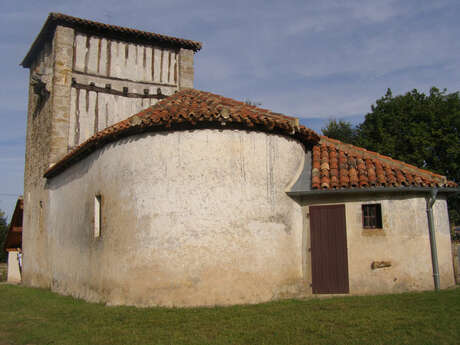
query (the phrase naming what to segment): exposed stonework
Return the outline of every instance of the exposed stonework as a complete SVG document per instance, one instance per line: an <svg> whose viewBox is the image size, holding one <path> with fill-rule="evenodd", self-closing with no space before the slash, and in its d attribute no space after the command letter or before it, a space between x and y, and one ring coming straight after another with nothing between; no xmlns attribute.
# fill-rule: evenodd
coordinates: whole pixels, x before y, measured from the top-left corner
<svg viewBox="0 0 460 345"><path fill-rule="evenodd" d="M179 62L180 60L179 69L179 89L189 88L193 88L194 74L193 51L181 48L179 52Z"/></svg>
<svg viewBox="0 0 460 345"><path fill-rule="evenodd" d="M392 266L392 263L389 261L373 261L371 265L371 268L374 269L380 269L390 267Z"/></svg>
<svg viewBox="0 0 460 345"><path fill-rule="evenodd" d="M75 34L73 29L65 27L57 26L54 37L54 57L52 95L51 93L52 105L51 113L52 121L52 125L50 149L50 164L54 163L67 153L68 134L68 129L70 113L70 88L72 80L72 72L73 46Z"/></svg>
<svg viewBox="0 0 460 345"><path fill-rule="evenodd" d="M43 176L51 161L51 152L52 114L52 97L54 70L54 40L46 43L37 58L30 67L30 79L36 76L45 82L50 94L46 99L40 100L40 96L35 93L33 83L29 87L29 95L26 142L26 149L24 179L24 212L23 227L28 230L23 232L23 250L28 254L24 254L24 269L23 280L25 284L45 287L49 286L48 271L48 257L41 254L47 252L48 236L44 226L44 220L49 193L45 188L46 181Z"/></svg>

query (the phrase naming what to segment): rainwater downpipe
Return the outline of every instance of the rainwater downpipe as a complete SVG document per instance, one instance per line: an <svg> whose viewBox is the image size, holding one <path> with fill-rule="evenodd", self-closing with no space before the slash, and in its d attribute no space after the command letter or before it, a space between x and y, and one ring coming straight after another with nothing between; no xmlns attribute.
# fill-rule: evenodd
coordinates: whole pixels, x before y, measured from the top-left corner
<svg viewBox="0 0 460 345"><path fill-rule="evenodd" d="M435 291L438 291L440 288L440 282L438 262L436 242L435 233L434 221L433 212L433 206L436 200L437 195L439 191L435 188L431 190L427 200L427 210L426 208L428 219L428 223L430 239L431 255L432 263L433 275Z"/></svg>

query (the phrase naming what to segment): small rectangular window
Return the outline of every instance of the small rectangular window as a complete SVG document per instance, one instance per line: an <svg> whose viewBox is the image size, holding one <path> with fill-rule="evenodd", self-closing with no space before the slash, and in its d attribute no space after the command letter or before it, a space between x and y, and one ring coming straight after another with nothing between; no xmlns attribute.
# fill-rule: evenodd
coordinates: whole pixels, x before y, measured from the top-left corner
<svg viewBox="0 0 460 345"><path fill-rule="evenodd" d="M101 234L101 195L96 195L94 199L94 236L95 238L99 238Z"/></svg>
<svg viewBox="0 0 460 345"><path fill-rule="evenodd" d="M368 204L366 205L362 205L363 224L363 228L370 229L380 229L382 228L382 224L381 205L379 204Z"/></svg>

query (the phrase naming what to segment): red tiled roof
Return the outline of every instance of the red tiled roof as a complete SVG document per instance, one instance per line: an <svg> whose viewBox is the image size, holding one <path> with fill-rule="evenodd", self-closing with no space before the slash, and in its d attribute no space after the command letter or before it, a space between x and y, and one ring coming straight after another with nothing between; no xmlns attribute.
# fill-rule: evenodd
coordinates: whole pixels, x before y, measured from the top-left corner
<svg viewBox="0 0 460 345"><path fill-rule="evenodd" d="M456 183L447 180L445 176L440 175L391 158L365 149L341 142L337 140L322 136L320 142L313 147L312 160L312 189L321 189L325 190L347 188L388 187L402 187L406 186L429 187L457 187Z"/></svg>
<svg viewBox="0 0 460 345"><path fill-rule="evenodd" d="M40 51L43 44L50 36L54 31L57 25L71 27L94 34L98 34L132 42L147 43L173 47L191 49L196 52L202 48L201 42L148 32L138 30L130 28L122 27L79 18L59 13L50 13L46 21L41 30L21 64L24 67L29 67L37 53Z"/></svg>
<svg viewBox="0 0 460 345"><path fill-rule="evenodd" d="M287 116L218 95L194 89L185 89L130 117L118 123L99 132L71 151L58 162L47 170L44 176L48 178L55 176L68 167L97 149L110 142L116 141L120 138L148 131L165 131L200 128L233 128L274 133L292 137L309 146L316 144L320 138L315 132L299 124L297 118Z"/></svg>

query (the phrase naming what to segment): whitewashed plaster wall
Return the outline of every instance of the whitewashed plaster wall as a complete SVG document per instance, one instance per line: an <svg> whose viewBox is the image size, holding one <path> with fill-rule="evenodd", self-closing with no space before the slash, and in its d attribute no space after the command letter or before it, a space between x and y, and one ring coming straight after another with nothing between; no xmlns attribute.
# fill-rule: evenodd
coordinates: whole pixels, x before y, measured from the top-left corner
<svg viewBox="0 0 460 345"><path fill-rule="evenodd" d="M277 298L303 295L305 288L302 267L302 252L303 230L301 207L285 194L286 190L297 178L303 168L305 153L303 146L294 139L264 133L235 130L210 130L202 130L136 135L108 145L48 181L51 197L47 228L51 231L49 251L53 291L90 300L118 304L182 306L247 303L255 303ZM102 204L101 238L93 237L94 201L95 195L101 195Z"/></svg>
<svg viewBox="0 0 460 345"><path fill-rule="evenodd" d="M76 32L73 47L72 77L74 81L72 85L70 99L69 137L68 144L69 149L80 144L99 131L128 117L158 102L157 98L147 96L160 94L168 96L179 90L181 82L179 77L191 79L190 76L181 76L179 62L188 63L187 59L181 57L181 50L127 42ZM99 89L93 90L86 88L91 84ZM125 88L130 96L122 94ZM193 52L192 54L192 73L193 71ZM110 85L110 90L106 89L106 85ZM193 86L193 75L190 82ZM187 81L182 80L182 84Z"/></svg>
<svg viewBox="0 0 460 345"><path fill-rule="evenodd" d="M116 95L72 87L71 90L69 128L69 141L68 145L69 149L80 144L88 139L99 131L123 120L132 115L157 103L159 99L151 98L130 98L120 95ZM142 94L143 89L148 89L150 94L156 94L157 87L141 85L135 85L130 88L130 92ZM166 89L161 94L168 96L173 94L175 90L170 89ZM105 81L94 83L96 87L104 88ZM122 90L122 85L118 89ZM127 83L121 83L123 86Z"/></svg>
<svg viewBox="0 0 460 345"><path fill-rule="evenodd" d="M178 67L179 53L177 49L154 47L148 45L132 43L114 40L78 32L75 33L74 50L73 70L84 74L115 78L141 82L152 83L174 86L178 85Z"/></svg>
<svg viewBox="0 0 460 345"><path fill-rule="evenodd" d="M329 200L324 199L314 200L304 203L308 205L331 204L345 204L350 294L366 294L387 293L420 290L428 290L434 288L425 195L402 194L380 194L368 195L362 194L353 197L329 196ZM435 223L441 288L446 288L455 284L453 271L449 225L446 200L439 196L433 208ZM373 229L364 229L362 221L362 204L381 203L383 226L381 230ZM374 261L385 261L391 263L390 267L375 269L370 268ZM311 269L307 264L306 273L311 282ZM306 222L309 234L310 224Z"/></svg>

